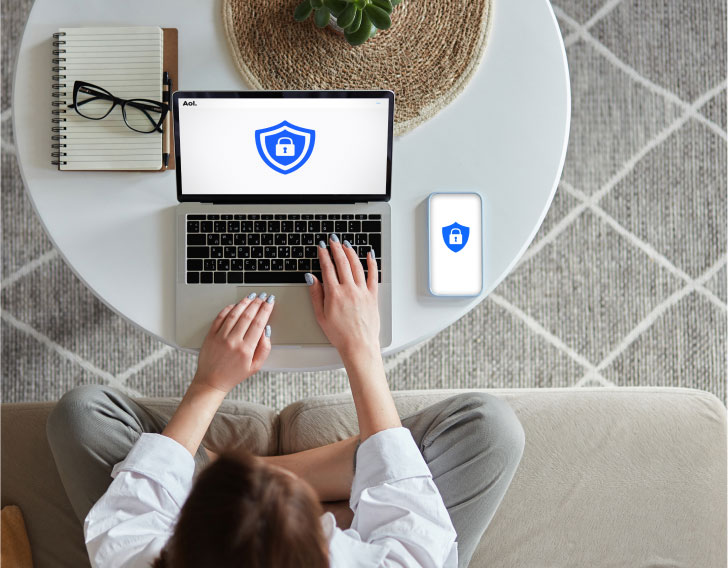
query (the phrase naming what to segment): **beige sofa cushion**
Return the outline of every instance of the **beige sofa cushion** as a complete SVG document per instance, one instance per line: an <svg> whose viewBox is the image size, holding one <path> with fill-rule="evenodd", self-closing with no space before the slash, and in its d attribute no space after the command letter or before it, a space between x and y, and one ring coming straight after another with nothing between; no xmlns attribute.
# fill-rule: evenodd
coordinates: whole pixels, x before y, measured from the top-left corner
<svg viewBox="0 0 728 568"><path fill-rule="evenodd" d="M715 396L699 390L666 388L581 388L577 389L502 389L485 391L508 400L518 416L526 433L525 452L512 484L473 558L472 567L654 567L658 566L726 568L726 408ZM347 437L357 432L354 408L349 395L336 395L297 402L280 413L281 453L299 451ZM416 391L395 393L395 401L402 417L410 414L431 403L461 391Z"/></svg>
<svg viewBox="0 0 728 568"><path fill-rule="evenodd" d="M31 545L35 568L83 567L89 565L83 542L82 527L72 510L58 475L47 441L45 429L47 417L55 403L27 403L23 404L5 404L2 408L2 472L2 505L19 505L23 512ZM211 449L218 450L229 444L243 446L261 456L277 452L277 417L273 410L263 406L244 403L224 402L204 441ZM141 403L170 417L179 402L173 399L140 399Z"/></svg>

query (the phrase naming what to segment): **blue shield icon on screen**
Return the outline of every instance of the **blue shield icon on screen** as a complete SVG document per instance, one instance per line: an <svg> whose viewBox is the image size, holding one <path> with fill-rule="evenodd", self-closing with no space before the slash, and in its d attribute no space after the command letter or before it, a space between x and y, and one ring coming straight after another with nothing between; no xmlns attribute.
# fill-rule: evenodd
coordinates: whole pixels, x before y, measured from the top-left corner
<svg viewBox="0 0 728 568"><path fill-rule="evenodd" d="M270 168L282 174L288 174L294 172L305 164L311 155L315 142L315 131L294 125L285 120L271 127L255 130L256 147L261 158Z"/></svg>
<svg viewBox="0 0 728 568"><path fill-rule="evenodd" d="M459 252L467 243L469 235L469 228L456 222L448 226L442 227L442 233L445 244L448 248L454 252Z"/></svg>

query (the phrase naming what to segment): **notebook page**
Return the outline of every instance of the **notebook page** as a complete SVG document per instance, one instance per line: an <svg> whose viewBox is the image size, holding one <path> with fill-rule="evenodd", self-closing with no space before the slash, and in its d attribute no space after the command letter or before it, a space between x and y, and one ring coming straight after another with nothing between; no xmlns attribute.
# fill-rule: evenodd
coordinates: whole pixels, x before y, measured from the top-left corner
<svg viewBox="0 0 728 568"><path fill-rule="evenodd" d="M72 103L74 81L79 80L94 84L122 99L141 98L162 101L163 31L158 27L89 27L85 28L60 28L66 35L59 38L65 41L65 53L59 56L66 60L58 64L66 68L60 72L64 76L64 109ZM162 135L158 133L138 133L125 126L120 104L107 116L99 121L81 117L74 109L66 109L65 118L66 135L62 170L159 170L162 166Z"/></svg>

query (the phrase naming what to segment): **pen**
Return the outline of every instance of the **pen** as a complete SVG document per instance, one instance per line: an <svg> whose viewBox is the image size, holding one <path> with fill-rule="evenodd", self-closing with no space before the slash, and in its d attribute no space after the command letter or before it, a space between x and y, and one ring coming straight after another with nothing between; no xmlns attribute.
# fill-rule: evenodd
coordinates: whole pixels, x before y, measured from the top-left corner
<svg viewBox="0 0 728 568"><path fill-rule="evenodd" d="M172 82L168 72L163 72L163 102L167 102L168 110L165 119L163 129L163 164L165 169L168 167L171 143L171 109L169 103L172 86Z"/></svg>

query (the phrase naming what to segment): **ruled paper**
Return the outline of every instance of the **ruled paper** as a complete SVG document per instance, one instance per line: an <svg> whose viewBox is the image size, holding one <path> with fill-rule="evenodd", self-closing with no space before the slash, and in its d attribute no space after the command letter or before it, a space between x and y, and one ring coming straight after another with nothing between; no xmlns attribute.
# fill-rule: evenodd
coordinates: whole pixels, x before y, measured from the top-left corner
<svg viewBox="0 0 728 568"><path fill-rule="evenodd" d="M66 52L58 56L66 60L57 64L67 69L57 72L66 77L61 81L66 87L62 90L65 109L66 147L60 150L68 154L62 158L61 170L159 170L162 166L162 135L158 133L138 133L125 126L120 105L116 106L109 115L100 120L92 120L82 117L73 109L66 108L72 103L74 81L79 80L88 82L103 88L115 96L124 99L140 98L162 101L163 33L160 27L90 27L86 28L60 28L66 35L59 38L67 43L61 46Z"/></svg>

